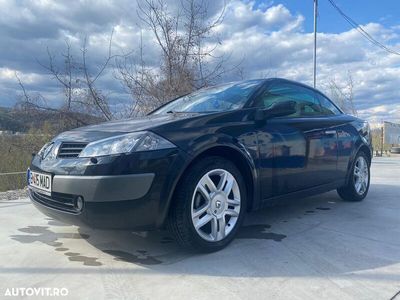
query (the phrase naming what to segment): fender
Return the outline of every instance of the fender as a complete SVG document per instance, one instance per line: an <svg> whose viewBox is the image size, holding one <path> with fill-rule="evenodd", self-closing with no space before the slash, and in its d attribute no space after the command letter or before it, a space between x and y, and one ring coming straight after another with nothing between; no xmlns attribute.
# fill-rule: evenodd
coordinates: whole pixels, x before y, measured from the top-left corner
<svg viewBox="0 0 400 300"><path fill-rule="evenodd" d="M253 200L252 198L253 208L259 206L259 186L258 179L259 181L258 173L254 159L247 148L235 138L225 134L214 134L204 135L192 141L189 148L194 150L187 153L189 157L168 189L169 191L166 202L163 200L159 208L159 216L156 223L156 227L162 227L167 217L175 189L182 176L185 172L196 159L204 153L218 147L223 147L228 148L241 154L248 166L252 175L253 189Z"/></svg>
<svg viewBox="0 0 400 300"><path fill-rule="evenodd" d="M354 147L350 157L348 165L347 170L345 181L346 185L348 183L350 176L350 172L355 162L355 158L357 154L360 150L364 146L368 148L370 152L370 157L372 158L371 146L365 143L360 139L357 139L355 142L355 147ZM371 163L371 161L368 162Z"/></svg>

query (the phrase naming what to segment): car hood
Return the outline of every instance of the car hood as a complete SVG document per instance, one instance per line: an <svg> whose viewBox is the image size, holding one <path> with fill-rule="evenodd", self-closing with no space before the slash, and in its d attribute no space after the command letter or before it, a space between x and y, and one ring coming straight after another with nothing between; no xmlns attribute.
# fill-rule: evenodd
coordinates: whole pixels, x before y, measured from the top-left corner
<svg viewBox="0 0 400 300"><path fill-rule="evenodd" d="M98 124L78 128L64 132L58 135L54 140L72 141L89 142L109 137L126 133L139 131L150 130L161 125L193 117L199 115L199 113L170 113L172 114L152 115L130 119L106 122Z"/></svg>

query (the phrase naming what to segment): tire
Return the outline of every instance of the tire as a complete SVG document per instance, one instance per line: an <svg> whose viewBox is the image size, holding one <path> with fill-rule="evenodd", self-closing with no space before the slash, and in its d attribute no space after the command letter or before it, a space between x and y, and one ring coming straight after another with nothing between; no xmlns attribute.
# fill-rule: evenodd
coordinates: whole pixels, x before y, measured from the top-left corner
<svg viewBox="0 0 400 300"><path fill-rule="evenodd" d="M227 246L234 238L242 222L246 209L246 186L240 172L234 164L230 161L217 156L212 156L200 160L187 171L175 190L174 197L167 221L167 227L179 245L185 248L199 252L212 252L217 251Z"/></svg>
<svg viewBox="0 0 400 300"><path fill-rule="evenodd" d="M344 186L337 189L338 194L343 200L352 202L361 201L365 198L368 193L370 184L370 162L366 154L362 151L359 151L356 156L348 178L348 183Z"/></svg>

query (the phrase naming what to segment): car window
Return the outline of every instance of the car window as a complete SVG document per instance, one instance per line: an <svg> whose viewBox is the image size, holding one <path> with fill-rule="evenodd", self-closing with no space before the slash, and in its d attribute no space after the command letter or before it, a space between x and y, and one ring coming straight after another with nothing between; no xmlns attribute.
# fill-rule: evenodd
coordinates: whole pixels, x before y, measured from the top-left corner
<svg viewBox="0 0 400 300"><path fill-rule="evenodd" d="M296 112L289 117L295 117L314 116L321 115L321 108L315 92L309 89L296 85L288 83L276 83L269 87L265 93L259 98L258 107L262 107L267 108L273 104L278 102L287 101L296 101Z"/></svg>
<svg viewBox="0 0 400 300"><path fill-rule="evenodd" d="M320 94L318 94L319 101L321 105L322 114L327 115L337 115L342 114L340 110L327 98Z"/></svg>
<svg viewBox="0 0 400 300"><path fill-rule="evenodd" d="M189 94L176 99L156 110L151 114L162 114L170 112L217 112L238 109L242 108L252 94L259 86L263 82L260 80L247 80L249 81L236 82L218 85L201 89Z"/></svg>

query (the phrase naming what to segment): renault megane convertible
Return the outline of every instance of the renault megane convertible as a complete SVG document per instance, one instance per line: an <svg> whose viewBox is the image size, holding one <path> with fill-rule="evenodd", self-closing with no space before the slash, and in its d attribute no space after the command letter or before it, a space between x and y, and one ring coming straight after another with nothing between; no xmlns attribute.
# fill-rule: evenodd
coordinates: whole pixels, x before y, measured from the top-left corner
<svg viewBox="0 0 400 300"><path fill-rule="evenodd" d="M59 134L34 157L28 172L29 195L35 206L45 214L68 223L99 228L144 230L167 227L181 246L201 251L216 251L226 246L235 236L246 212L255 210L288 199L313 195L336 189L340 197L347 201L361 201L367 196L370 181L371 145L370 129L367 122L344 113L324 94L303 84L283 79L272 78L229 83L201 89L172 101L141 118L110 122L79 128Z"/></svg>

